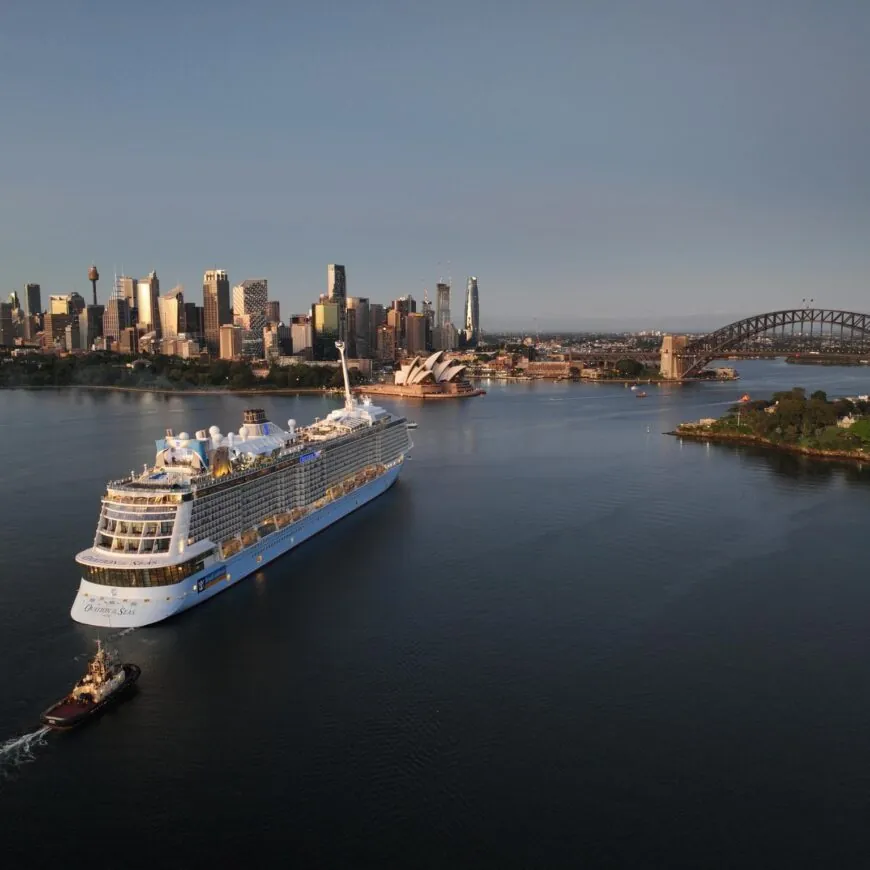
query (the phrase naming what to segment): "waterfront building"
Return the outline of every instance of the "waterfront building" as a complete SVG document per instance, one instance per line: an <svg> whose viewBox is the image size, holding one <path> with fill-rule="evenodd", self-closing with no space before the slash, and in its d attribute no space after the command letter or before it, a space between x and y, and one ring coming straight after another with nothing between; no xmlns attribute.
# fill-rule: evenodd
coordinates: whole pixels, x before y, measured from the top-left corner
<svg viewBox="0 0 870 870"><path fill-rule="evenodd" d="M240 358L243 348L243 334L244 330L240 326L233 324L225 324L220 327L220 335L219 358L225 360L235 360Z"/></svg>
<svg viewBox="0 0 870 870"><path fill-rule="evenodd" d="M294 354L299 355L311 356L313 348L313 335L312 324L310 315L293 315L291 319L290 329L291 333L291 343Z"/></svg>
<svg viewBox="0 0 870 870"><path fill-rule="evenodd" d="M243 342L243 354L253 359L263 359L263 330L266 324L266 310L268 299L268 281L264 278L259 279L246 279L232 289L233 317L235 325L241 326L244 331Z"/></svg>
<svg viewBox="0 0 870 870"><path fill-rule="evenodd" d="M139 280L137 284L136 306L138 315L137 324L140 334L155 333L156 338L160 338L159 291L159 281L156 272L152 270L146 277Z"/></svg>
<svg viewBox="0 0 870 870"><path fill-rule="evenodd" d="M212 356L218 356L220 348L220 331L221 327L232 323L230 300L230 290L228 276L226 270L217 269L205 271L203 279L203 333L206 347Z"/></svg>
<svg viewBox="0 0 870 870"><path fill-rule="evenodd" d="M348 297L346 301L347 327L347 338L348 356L355 359L360 358L368 358L370 354L370 322L369 299L361 297Z"/></svg>
<svg viewBox="0 0 870 870"><path fill-rule="evenodd" d="M344 310L344 304L340 306L338 302L329 301L327 297L321 297L321 301L312 305L312 313L311 317L312 331L313 359L318 360L333 360L338 358L338 353L334 343L339 340L341 319L340 311Z"/></svg>
<svg viewBox="0 0 870 870"><path fill-rule="evenodd" d="M174 339L186 332L185 319L185 309L183 287L179 285L167 293L160 296L158 302L161 334L164 339Z"/></svg>
<svg viewBox="0 0 870 870"><path fill-rule="evenodd" d="M477 345L480 339L480 328L479 295L477 277L468 277L466 290L465 313L465 341L467 346L474 347Z"/></svg>
<svg viewBox="0 0 870 870"><path fill-rule="evenodd" d="M330 264L327 267L327 299L338 304L339 322L339 339L346 342L346 308L347 292L346 271L344 265Z"/></svg>
<svg viewBox="0 0 870 870"><path fill-rule="evenodd" d="M24 290L26 309L27 314L31 317L42 313L41 296L41 288L39 283L27 283Z"/></svg>
<svg viewBox="0 0 870 870"><path fill-rule="evenodd" d="M426 331L427 319L425 314L421 313L409 313L406 318L406 332L405 349L409 356L425 353L426 349Z"/></svg>

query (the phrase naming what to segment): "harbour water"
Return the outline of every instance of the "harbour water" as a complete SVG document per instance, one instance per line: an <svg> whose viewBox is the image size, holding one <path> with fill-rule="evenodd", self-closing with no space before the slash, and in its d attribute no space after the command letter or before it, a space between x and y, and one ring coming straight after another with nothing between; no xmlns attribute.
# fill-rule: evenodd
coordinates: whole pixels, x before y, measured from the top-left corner
<svg viewBox="0 0 870 870"><path fill-rule="evenodd" d="M863 867L870 763L870 588L863 573L870 508L870 470L663 437L680 421L718 415L747 391L754 399L798 384L838 395L870 392L870 371L746 361L738 383L650 387L642 400L621 386L542 383L485 384L485 398L429 405L378 399L420 423L400 482L379 499L202 607L154 627L110 634L123 657L143 667L137 695L78 733L36 735L39 712L74 683L91 652L94 631L68 618L78 579L73 556L92 541L104 481L153 459L153 442L166 427L235 429L250 399L237 396L172 396L78 391L0 392L0 449L4 458L0 512L0 839L7 866L35 867L84 850L91 867L259 864L271 856L305 867L637 867ZM275 421L308 421L337 406L334 397L257 399Z"/></svg>

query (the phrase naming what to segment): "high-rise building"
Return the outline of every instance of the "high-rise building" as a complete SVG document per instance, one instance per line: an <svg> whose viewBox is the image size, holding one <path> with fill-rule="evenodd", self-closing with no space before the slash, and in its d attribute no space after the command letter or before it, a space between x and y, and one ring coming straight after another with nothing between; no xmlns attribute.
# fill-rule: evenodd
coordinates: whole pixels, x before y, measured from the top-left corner
<svg viewBox="0 0 870 870"><path fill-rule="evenodd" d="M339 336L341 341L346 341L346 307L347 292L346 271L344 265L331 264L327 265L327 297L329 301L338 303L339 309Z"/></svg>
<svg viewBox="0 0 870 870"><path fill-rule="evenodd" d="M11 347L14 345L14 340L13 319L12 315L13 307L11 303L7 302L0 302L0 346Z"/></svg>
<svg viewBox="0 0 870 870"><path fill-rule="evenodd" d="M345 307L337 302L328 301L326 297L321 297L321 301L313 305L311 318L312 330L313 360L333 360L338 359L338 353L334 343L339 340L340 312Z"/></svg>
<svg viewBox="0 0 870 870"><path fill-rule="evenodd" d="M79 314L78 320L79 338L79 347L84 350L90 350L98 339L103 335L103 322L105 311L104 306L99 304L95 305L91 304L86 306L85 310Z"/></svg>
<svg viewBox="0 0 870 870"><path fill-rule="evenodd" d="M44 335L43 342L44 347L51 348L59 343L63 343L65 339L65 331L71 320L70 315L63 313L53 313L49 312L45 314L43 331Z"/></svg>
<svg viewBox="0 0 870 870"><path fill-rule="evenodd" d="M119 344L124 331L131 326L130 306L126 294L126 286L122 282L132 280L121 275L115 281L113 292L107 303L103 317L103 336L107 349L111 349L111 341Z"/></svg>
<svg viewBox="0 0 870 870"><path fill-rule="evenodd" d="M281 356L290 356L293 352L291 334L290 328L280 323L270 323L264 327L263 334L264 357L268 360L274 360Z"/></svg>
<svg viewBox="0 0 870 870"><path fill-rule="evenodd" d="M378 328L376 338L377 358L384 362L394 362L396 357L397 348L396 339L396 332L395 328L389 325L383 325Z"/></svg>
<svg viewBox="0 0 870 870"><path fill-rule="evenodd" d="M435 327L441 327L451 322L450 305L450 294L451 288L449 284L439 282L436 286L436 310Z"/></svg>
<svg viewBox="0 0 870 870"><path fill-rule="evenodd" d="M266 311L267 323L281 323L280 312L280 304L278 300L268 300L266 306Z"/></svg>
<svg viewBox="0 0 870 870"><path fill-rule="evenodd" d="M235 325L242 327L245 332L243 339L243 354L254 359L263 359L263 330L267 322L266 311L268 299L268 280L264 279L246 279L233 288L232 302L233 306L233 318Z"/></svg>
<svg viewBox="0 0 870 870"><path fill-rule="evenodd" d="M475 347L480 339L480 327L479 298L477 278L473 276L467 279L465 307L464 330L466 346Z"/></svg>
<svg viewBox="0 0 870 870"><path fill-rule="evenodd" d="M121 295L126 300L128 311L134 311L137 307L137 296L136 292L137 286L137 281L133 277L121 275L116 278L114 292Z"/></svg>
<svg viewBox="0 0 870 870"><path fill-rule="evenodd" d="M310 315L292 315L290 327L293 353L299 355L311 356L313 347L313 335L312 324Z"/></svg>
<svg viewBox="0 0 870 870"><path fill-rule="evenodd" d="M413 356L425 353L427 348L426 341L426 331L427 319L425 314L421 313L409 313L406 318L406 350L409 356Z"/></svg>
<svg viewBox="0 0 870 870"><path fill-rule="evenodd" d="M184 302L184 332L188 337L201 342L204 338L204 308L192 302Z"/></svg>
<svg viewBox="0 0 870 870"><path fill-rule="evenodd" d="M370 358L370 322L369 299L361 297L348 297L346 301L347 328L347 354L349 358Z"/></svg>
<svg viewBox="0 0 870 870"><path fill-rule="evenodd" d="M160 338L159 289L159 280L154 270L146 277L139 280L137 284L137 307L138 317L137 326L140 334L155 333L155 338Z"/></svg>
<svg viewBox="0 0 870 870"><path fill-rule="evenodd" d="M204 273L203 284L203 308L204 340L209 353L214 357L219 353L220 345L220 326L231 324L232 320L231 314L230 291L228 276L226 270L208 270Z"/></svg>
<svg viewBox="0 0 870 870"><path fill-rule="evenodd" d="M386 311L384 305L377 303L369 303L369 323L370 327L369 336L369 341L370 355L375 357L377 350L377 331L386 321Z"/></svg>
<svg viewBox="0 0 870 870"><path fill-rule="evenodd" d="M185 309L183 287L179 285L167 293L160 296L158 301L159 315L161 334L164 339L174 339L186 332L185 323Z"/></svg>
<svg viewBox="0 0 870 870"><path fill-rule="evenodd" d="M49 296L49 302L48 313L55 315L67 315L70 313L69 296L65 294L61 295L53 294Z"/></svg>
<svg viewBox="0 0 870 870"><path fill-rule="evenodd" d="M84 297L80 294L76 292L73 292L68 295L68 313L71 315L76 315L84 311L87 303Z"/></svg>
<svg viewBox="0 0 870 870"><path fill-rule="evenodd" d="M64 343L65 349L69 352L77 351L81 350L81 336L78 318L73 316L65 328L64 333Z"/></svg>
<svg viewBox="0 0 870 870"><path fill-rule="evenodd" d="M229 360L237 359L241 356L243 349L243 334L244 330L239 326L232 324L225 324L220 327L220 340L219 353L220 359Z"/></svg>
<svg viewBox="0 0 870 870"><path fill-rule="evenodd" d="M29 316L40 314L42 312L41 299L41 286L37 283L27 283L25 286L25 295L26 311Z"/></svg>

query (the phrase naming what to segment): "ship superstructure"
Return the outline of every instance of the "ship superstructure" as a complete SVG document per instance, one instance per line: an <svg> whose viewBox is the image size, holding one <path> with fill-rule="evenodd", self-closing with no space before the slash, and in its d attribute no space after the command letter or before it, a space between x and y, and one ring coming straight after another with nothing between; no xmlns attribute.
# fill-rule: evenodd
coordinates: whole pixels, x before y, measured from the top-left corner
<svg viewBox="0 0 870 870"><path fill-rule="evenodd" d="M139 473L107 484L93 546L75 557L84 572L71 613L75 620L93 625L140 626L156 622L199 603L231 585L385 491L396 480L411 444L406 420L372 404L370 400L356 401L350 391L343 343L338 342L345 382L345 404L322 420L300 428L290 419L285 430L268 420L261 409L246 410L239 433L221 433L218 427L176 435L170 430L157 443L156 462Z"/></svg>

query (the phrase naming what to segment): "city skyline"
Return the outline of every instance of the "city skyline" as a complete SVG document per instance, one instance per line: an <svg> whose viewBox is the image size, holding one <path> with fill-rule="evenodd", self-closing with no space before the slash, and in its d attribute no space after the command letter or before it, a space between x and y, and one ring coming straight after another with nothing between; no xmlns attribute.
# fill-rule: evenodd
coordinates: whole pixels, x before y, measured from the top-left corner
<svg viewBox="0 0 870 870"><path fill-rule="evenodd" d="M789 307L808 295L832 307L861 310L870 266L870 174L866 170L870 123L862 106L870 81L870 60L864 46L870 7L841 2L832 7L784 2L687 4L674 0L627 10L604 4L501 4L497 11L449 2L430 9L387 4L375 11L343 3L338 27L327 9L240 8L217 1L205 16L183 8L130 9L97 1L87 7L50 2L10 10L0 37L0 68L7 84L0 248L3 294L37 281L45 293L88 292L86 265L135 271L140 276L156 268L168 286L196 287L207 263L226 264L234 276L265 274L284 312L298 311L323 288L322 263L345 262L353 272L347 293L375 300L432 294L439 278L486 275L488 330L545 320L577 329L601 317L626 322L714 309L742 312ZM420 55L445 51L475 63L420 65ZM129 35L150 48L149 64L129 64ZM223 45L246 63L230 63L223 52L192 54L193 45Z"/></svg>

